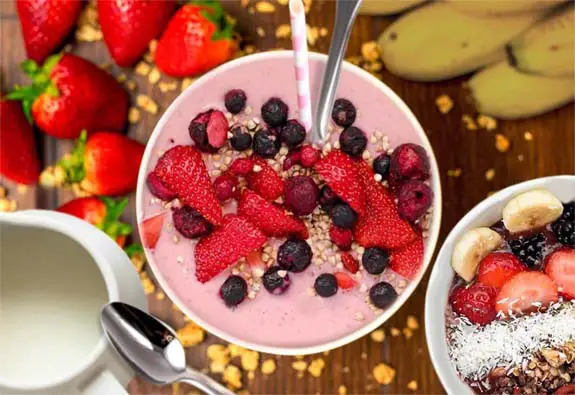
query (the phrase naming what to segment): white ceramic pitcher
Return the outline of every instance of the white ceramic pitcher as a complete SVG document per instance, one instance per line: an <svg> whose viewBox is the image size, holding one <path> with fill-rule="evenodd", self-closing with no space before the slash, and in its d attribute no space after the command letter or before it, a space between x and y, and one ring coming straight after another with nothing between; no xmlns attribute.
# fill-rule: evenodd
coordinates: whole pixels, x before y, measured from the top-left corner
<svg viewBox="0 0 575 395"><path fill-rule="evenodd" d="M45 210L31 210L0 215L0 394L117 395L126 393L125 388L133 374L107 342L99 325L100 306L109 301L122 301L146 310L147 301L137 273L127 256L113 240L92 225L69 215Z"/></svg>

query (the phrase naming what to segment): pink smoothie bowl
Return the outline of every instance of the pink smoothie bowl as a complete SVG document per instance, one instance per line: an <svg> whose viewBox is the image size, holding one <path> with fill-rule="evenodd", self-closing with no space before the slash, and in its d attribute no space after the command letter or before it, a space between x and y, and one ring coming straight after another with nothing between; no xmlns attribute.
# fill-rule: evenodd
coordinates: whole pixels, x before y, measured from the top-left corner
<svg viewBox="0 0 575 395"><path fill-rule="evenodd" d="M178 308L192 320L213 334L229 342L260 352L283 355L307 355L331 350L349 343L371 332L388 320L405 302L417 287L431 262L440 229L442 198L438 166L430 143L420 124L405 103L385 83L356 66L344 61L337 97L345 97L352 101L358 110L357 125L369 135L376 128L388 136L392 148L404 143L414 143L423 146L428 153L430 164L430 185L434 193L431 219L428 226L422 268L401 292L393 304L381 313L361 322L351 320L339 329L337 318L344 311L342 307L321 301L322 305L308 297L308 302L299 301L306 311L300 312L284 300L261 314L278 315L281 308L288 308L294 319L287 324L293 326L297 320L303 334L296 333L292 327L261 331L253 322L264 318L254 315L254 308L243 315L241 307L234 311L214 302L220 284L196 284L192 277L174 276L163 257L146 249L147 260L159 284ZM210 108L223 108L223 96L229 89L240 88L246 91L249 105L256 110L271 96L280 97L290 106L290 118L297 118L297 97L293 51L274 51L243 57L229 62L209 72L197 80L178 96L162 115L149 140L143 158L138 181L136 202L138 223L155 212L148 204L151 196L146 186L146 178L158 159L158 153L171 144L191 144L187 129L192 118L197 114ZM312 106L316 104L327 56L319 53L309 53ZM298 298L302 291L296 284L292 284L290 297ZM314 336L314 330L321 331L330 328L332 336ZM279 333L285 330L292 340L286 343ZM214 310L208 311L206 305L214 306ZM247 303L256 303L259 297ZM305 329L310 336L303 335Z"/></svg>

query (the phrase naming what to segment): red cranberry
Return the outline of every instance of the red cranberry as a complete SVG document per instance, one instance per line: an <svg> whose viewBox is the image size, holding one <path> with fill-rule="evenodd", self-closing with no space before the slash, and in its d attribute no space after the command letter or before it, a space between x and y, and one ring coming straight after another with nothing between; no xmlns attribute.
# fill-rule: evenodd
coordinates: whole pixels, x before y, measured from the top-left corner
<svg viewBox="0 0 575 395"><path fill-rule="evenodd" d="M397 190L398 206L398 210L401 217L411 222L415 222L424 215L431 205L433 197L433 192L429 186L423 182L418 180L412 180L401 184Z"/></svg>
<svg viewBox="0 0 575 395"><path fill-rule="evenodd" d="M298 176L289 179L286 184L286 205L295 215L302 216L311 214L317 205L319 196L319 189L312 178L307 176Z"/></svg>

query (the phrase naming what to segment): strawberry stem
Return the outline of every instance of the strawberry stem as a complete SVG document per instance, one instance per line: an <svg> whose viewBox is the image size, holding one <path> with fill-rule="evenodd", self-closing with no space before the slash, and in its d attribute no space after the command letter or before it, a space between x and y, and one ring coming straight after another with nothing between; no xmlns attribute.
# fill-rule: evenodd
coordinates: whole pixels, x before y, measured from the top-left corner
<svg viewBox="0 0 575 395"><path fill-rule="evenodd" d="M124 251L130 258L136 254L145 252L141 244L137 243L132 243L124 248Z"/></svg>
<svg viewBox="0 0 575 395"><path fill-rule="evenodd" d="M87 132L83 130L80 136L76 141L75 145L72 151L69 155L65 155L57 164L64 169L66 173L66 181L70 183L77 183L83 180L85 176L84 161L85 146L87 141Z"/></svg>
<svg viewBox="0 0 575 395"><path fill-rule="evenodd" d="M129 201L128 198L124 198L118 201L104 196L98 197L106 205L106 215L102 223L101 223L96 226L115 240L121 236L126 236L132 234L132 227L128 224L121 222L120 218Z"/></svg>
<svg viewBox="0 0 575 395"><path fill-rule="evenodd" d="M216 30L211 37L212 41L215 41L225 39L232 39L233 35L234 25L228 17L225 12L219 1L215 0L197 0L192 2L192 4L199 6L203 8L201 12L202 15L216 26Z"/></svg>

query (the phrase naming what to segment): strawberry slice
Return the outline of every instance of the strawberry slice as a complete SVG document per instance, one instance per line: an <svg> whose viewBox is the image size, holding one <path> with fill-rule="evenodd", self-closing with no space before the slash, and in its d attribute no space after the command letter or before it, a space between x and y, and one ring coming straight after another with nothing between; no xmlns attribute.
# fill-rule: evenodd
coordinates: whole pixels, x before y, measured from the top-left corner
<svg viewBox="0 0 575 395"><path fill-rule="evenodd" d="M390 260L390 266L393 271L410 280L416 277L420 270L423 264L424 252L424 244L422 235L418 235L416 239L410 244L402 248L392 252Z"/></svg>
<svg viewBox="0 0 575 395"><path fill-rule="evenodd" d="M353 160L341 151L336 150L331 152L325 157L315 164L314 168L336 194L347 203L361 216L366 213L366 198L360 176Z"/></svg>
<svg viewBox="0 0 575 395"><path fill-rule="evenodd" d="M229 170L233 175L240 175L244 176L249 174L253 169L255 162L250 158L237 158L231 163Z"/></svg>
<svg viewBox="0 0 575 395"><path fill-rule="evenodd" d="M309 235L306 225L300 220L288 214L282 207L269 202L255 192L246 189L241 195L238 206L238 214L252 222L256 226L266 235L270 237L285 237L293 235L303 239L308 239Z"/></svg>
<svg viewBox="0 0 575 395"><path fill-rule="evenodd" d="M559 293L567 299L575 299L575 249L569 248L562 248L555 251L547 257L546 262L545 271L549 276L557 285Z"/></svg>
<svg viewBox="0 0 575 395"><path fill-rule="evenodd" d="M247 175L246 178L249 188L256 192L261 196L268 200L272 201L275 200L284 194L285 185L283 180L269 164L264 159L254 156L252 158L254 165L252 172Z"/></svg>
<svg viewBox="0 0 575 395"><path fill-rule="evenodd" d="M480 283L500 289L511 277L518 273L526 270L527 268L514 254L505 252L496 252L488 255L480 262L478 270L477 279Z"/></svg>
<svg viewBox="0 0 575 395"><path fill-rule="evenodd" d="M201 152L196 147L179 145L172 148L164 153L158 161L154 172L162 182L169 190L174 191L183 203L192 207L202 214L204 218L214 225L221 225L222 221L222 210L217 198L207 170L202 158Z"/></svg>
<svg viewBox="0 0 575 395"><path fill-rule="evenodd" d="M334 274L336 278L338 286L340 289L347 290L352 288L356 285L356 281L347 273L343 272L336 272Z"/></svg>
<svg viewBox="0 0 575 395"><path fill-rule="evenodd" d="M502 287L497 296L496 308L497 312L506 315L519 314L523 313L526 314L548 306L550 304L558 300L558 294L557 285L546 275L542 273L525 271L519 273L514 276Z"/></svg>
<svg viewBox="0 0 575 395"><path fill-rule="evenodd" d="M164 222L165 212L161 212L161 213L145 219L140 225L140 230L142 242L145 247L151 249L155 248L156 244L159 239L162 228Z"/></svg>
<svg viewBox="0 0 575 395"><path fill-rule="evenodd" d="M341 258L344 268L353 274L357 273L359 269L359 263L350 253L344 252L342 253L341 254Z"/></svg>
<svg viewBox="0 0 575 395"><path fill-rule="evenodd" d="M452 307L455 312L468 318L471 322L482 325L490 324L496 317L495 303L497 294L497 289L479 283L475 283L470 286L457 288L450 296L450 302Z"/></svg>
<svg viewBox="0 0 575 395"><path fill-rule="evenodd" d="M195 251L196 277L200 282L205 283L251 252L259 249L265 244L267 240L266 236L246 219L233 214L228 214L223 217L222 226L214 232L200 240L196 246Z"/></svg>

